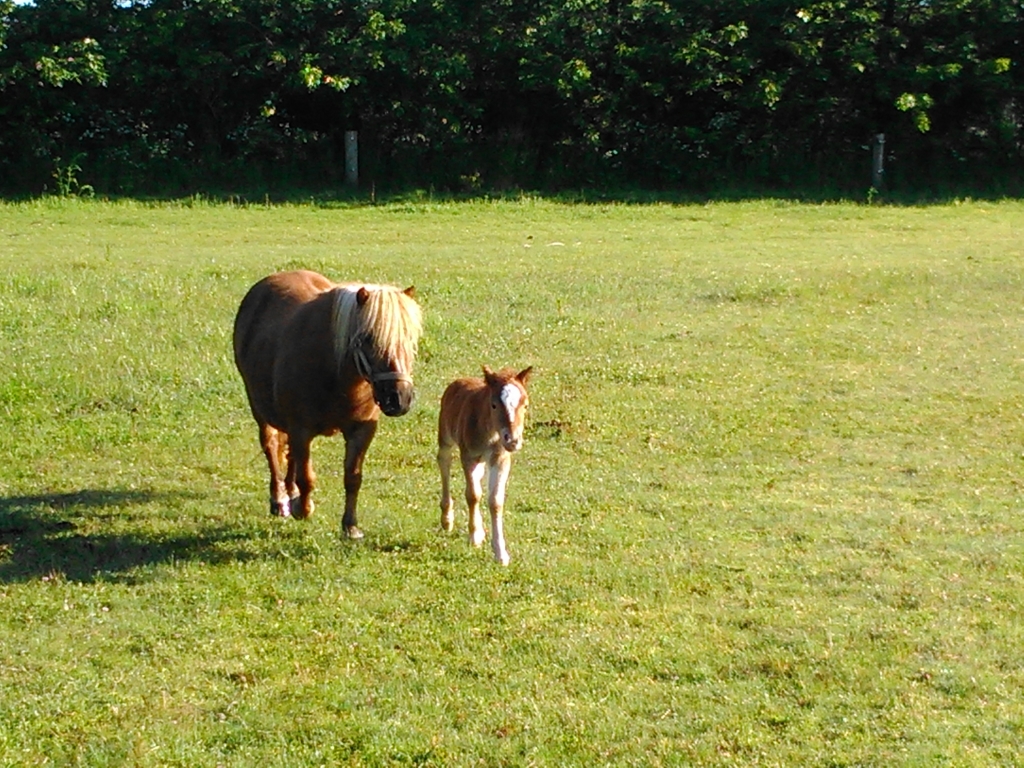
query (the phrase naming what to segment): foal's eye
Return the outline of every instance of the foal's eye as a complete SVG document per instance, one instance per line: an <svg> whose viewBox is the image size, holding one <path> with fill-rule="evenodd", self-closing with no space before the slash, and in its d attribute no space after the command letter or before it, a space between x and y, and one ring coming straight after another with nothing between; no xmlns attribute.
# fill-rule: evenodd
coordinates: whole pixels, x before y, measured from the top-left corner
<svg viewBox="0 0 1024 768"><path fill-rule="evenodd" d="M497 408L497 404L494 402L492 402L491 405L492 409L496 409Z"/></svg>

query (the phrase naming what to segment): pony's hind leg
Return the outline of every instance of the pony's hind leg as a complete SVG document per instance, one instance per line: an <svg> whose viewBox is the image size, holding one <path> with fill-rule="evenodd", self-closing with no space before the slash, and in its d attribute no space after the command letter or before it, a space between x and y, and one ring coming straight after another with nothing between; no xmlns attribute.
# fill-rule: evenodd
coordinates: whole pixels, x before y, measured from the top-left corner
<svg viewBox="0 0 1024 768"><path fill-rule="evenodd" d="M453 454L453 445L442 445L438 448L437 461L441 477L441 498L440 502L441 514L441 528L447 532L453 531L454 525L453 503L450 488L450 479Z"/></svg>
<svg viewBox="0 0 1024 768"><path fill-rule="evenodd" d="M269 494L271 515L287 517L291 514L289 496L286 480L283 472L287 450L287 436L268 424L260 423L260 440L262 449L267 460L270 474L270 483Z"/></svg>
<svg viewBox="0 0 1024 768"><path fill-rule="evenodd" d="M310 445L312 436L294 432L289 434L288 451L288 474L286 484L292 493L291 506L291 515L298 519L305 519L313 514L315 506L311 496L316 479L311 460Z"/></svg>
<svg viewBox="0 0 1024 768"><path fill-rule="evenodd" d="M288 468L285 474L285 485L290 507L298 504L299 492L295 482L294 474L290 470L290 466L287 433L280 432L278 444L279 446L279 466L283 468Z"/></svg>
<svg viewBox="0 0 1024 768"><path fill-rule="evenodd" d="M469 540L472 546L478 547L483 543L486 533L484 527L479 503L482 495L482 480L485 472L486 466L483 462L475 461L463 457L462 461L466 482L466 491L465 495L469 511Z"/></svg>

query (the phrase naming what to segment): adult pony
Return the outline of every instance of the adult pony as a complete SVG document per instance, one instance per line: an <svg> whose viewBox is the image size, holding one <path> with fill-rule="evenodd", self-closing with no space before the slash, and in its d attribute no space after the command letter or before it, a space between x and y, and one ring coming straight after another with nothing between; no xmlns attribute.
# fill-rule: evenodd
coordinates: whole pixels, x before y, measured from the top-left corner
<svg viewBox="0 0 1024 768"><path fill-rule="evenodd" d="M341 432L345 439L343 528L348 538L362 538L355 514L365 453L375 434L380 413L395 417L408 413L414 398L412 369L421 327L421 314L411 287L403 291L395 287L352 283L337 284L313 271L291 271L270 275L254 285L241 302L234 324L233 342L235 362L244 381L250 407L259 428L259 439L270 469L270 513L307 519L315 507L310 496L315 480L309 449L313 437Z"/></svg>
<svg viewBox="0 0 1024 768"><path fill-rule="evenodd" d="M486 471L488 479L488 501L492 524L492 548L495 559L502 565L507 565L510 559L505 543L503 529L503 509L506 489L511 466L511 454L522 447L526 412L529 401L526 386L532 371L532 366L517 373L510 367L496 373L484 365L484 378L460 378L449 384L442 397L439 418L437 459L442 482L441 509L441 523L444 530L451 531L454 525L452 498L450 491L450 477L454 446L458 446L466 483L466 499L469 510L469 541L474 546L481 546L485 536L479 503L482 491L481 484Z"/></svg>

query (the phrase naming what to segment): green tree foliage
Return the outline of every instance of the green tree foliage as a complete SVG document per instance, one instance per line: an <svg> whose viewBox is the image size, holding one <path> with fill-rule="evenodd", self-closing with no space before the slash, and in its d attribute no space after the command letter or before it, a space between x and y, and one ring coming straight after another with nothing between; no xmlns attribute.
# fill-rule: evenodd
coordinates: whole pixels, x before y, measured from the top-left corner
<svg viewBox="0 0 1024 768"><path fill-rule="evenodd" d="M63 3L56 13L47 13L46 9L33 6L17 6L6 0L0 3L0 157L8 160L0 166L0 173L12 167L34 167L49 175L61 152L61 146L74 142L81 126L88 123L88 106L83 96L86 91L105 86L108 77L104 52L91 30L88 10L83 3Z"/></svg>
<svg viewBox="0 0 1024 768"><path fill-rule="evenodd" d="M803 3L785 0L488 0L39 0L23 6L0 0L0 172L8 189L40 189L61 157L81 158L82 175L101 190L186 189L204 185L336 184L341 174L344 130L360 130L364 177L385 183L459 187L629 183L691 187L750 182L861 189L866 185L870 142L877 133L886 133L891 184L924 187L941 183L1012 186L1024 168L1022 146L1021 32L1024 16L1019 0L839 0Z"/></svg>

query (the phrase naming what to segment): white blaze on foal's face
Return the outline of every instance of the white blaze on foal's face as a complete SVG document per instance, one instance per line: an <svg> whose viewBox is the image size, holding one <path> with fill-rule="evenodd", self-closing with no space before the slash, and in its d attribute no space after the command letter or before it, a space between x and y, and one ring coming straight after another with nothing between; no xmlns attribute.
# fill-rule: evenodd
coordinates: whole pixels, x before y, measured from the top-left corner
<svg viewBox="0 0 1024 768"><path fill-rule="evenodd" d="M500 407L504 410L504 422L500 431L500 437L506 449L510 451L518 450L521 446L524 420L521 408L525 406L523 391L516 383L511 382L504 385L500 391L499 396Z"/></svg>

